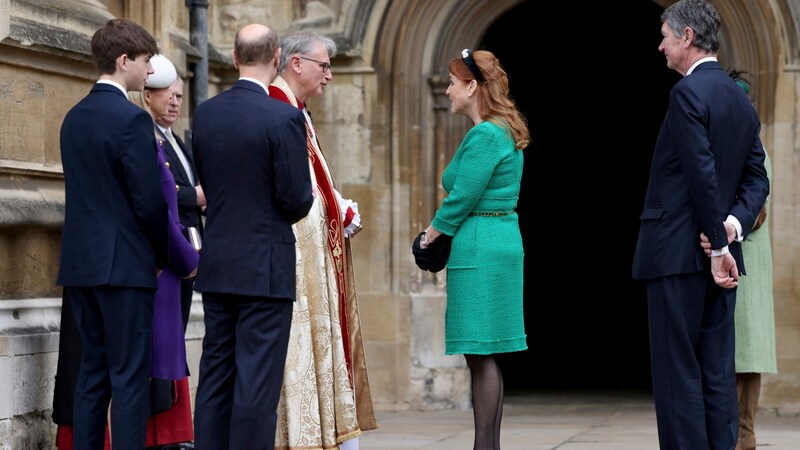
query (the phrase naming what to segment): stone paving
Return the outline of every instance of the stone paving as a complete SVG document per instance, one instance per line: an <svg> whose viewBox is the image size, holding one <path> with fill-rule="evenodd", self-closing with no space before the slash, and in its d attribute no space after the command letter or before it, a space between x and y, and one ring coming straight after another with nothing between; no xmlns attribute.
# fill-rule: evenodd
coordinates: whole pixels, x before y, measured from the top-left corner
<svg viewBox="0 0 800 450"><path fill-rule="evenodd" d="M502 450L658 450L655 414L651 396L639 393L551 393L508 395L505 402L501 444ZM451 411L411 411L378 411L377 416L379 429L365 432L360 439L360 450L420 449L437 450L472 450L472 411ZM762 409L756 419L758 450L800 450L800 416L782 417Z"/></svg>

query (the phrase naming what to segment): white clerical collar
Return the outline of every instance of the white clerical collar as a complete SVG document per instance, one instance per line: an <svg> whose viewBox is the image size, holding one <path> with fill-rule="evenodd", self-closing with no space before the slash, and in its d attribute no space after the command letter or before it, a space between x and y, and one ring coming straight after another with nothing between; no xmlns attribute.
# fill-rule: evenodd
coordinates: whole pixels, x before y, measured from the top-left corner
<svg viewBox="0 0 800 450"><path fill-rule="evenodd" d="M108 79L101 79L96 82L98 84L108 84L113 86L119 89L126 97L127 99L127 92L123 86L116 82L112 80Z"/></svg>
<svg viewBox="0 0 800 450"><path fill-rule="evenodd" d="M264 89L267 94L268 96L269 92L267 86L262 82L256 79L249 77L240 77L239 80L245 80L250 81L259 85Z"/></svg>
<svg viewBox="0 0 800 450"><path fill-rule="evenodd" d="M717 58L712 56L708 56L710 57L706 57L702 58L694 63L689 69L686 74L686 76L690 75L696 67L703 63L711 61L717 61Z"/></svg>

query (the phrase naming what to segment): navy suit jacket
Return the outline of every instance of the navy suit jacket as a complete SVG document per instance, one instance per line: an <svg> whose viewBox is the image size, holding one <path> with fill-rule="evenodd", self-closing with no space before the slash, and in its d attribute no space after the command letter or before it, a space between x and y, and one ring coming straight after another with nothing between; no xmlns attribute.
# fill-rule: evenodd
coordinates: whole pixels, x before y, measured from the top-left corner
<svg viewBox="0 0 800 450"><path fill-rule="evenodd" d="M157 288L156 267L162 268L168 263L168 210L161 188L152 118L146 111L130 102L116 86L100 83L67 113L62 124L60 138L66 201L60 265L57 282L61 286L113 286Z"/></svg>
<svg viewBox="0 0 800 450"><path fill-rule="evenodd" d="M730 213L739 220L745 235L751 230L769 191L769 182L764 164L765 153L759 137L760 121L746 94L722 69L719 62L701 63L691 74L681 79L671 90L668 110L657 140L633 263L632 274L635 279L650 279L673 275L710 271L710 260L699 244L701 231L708 237L714 250L728 244L723 222ZM729 247L741 274L745 270L740 243L734 241Z"/></svg>
<svg viewBox="0 0 800 450"><path fill-rule="evenodd" d="M197 106L194 114L192 143L198 176L207 199L204 245L195 285L197 291L265 297L295 299L296 279L295 237L291 225L306 216L313 202L306 139L305 119L299 109L270 97L261 85L240 79L232 88L211 98Z"/></svg>
<svg viewBox="0 0 800 450"><path fill-rule="evenodd" d="M176 133L172 133L182 152L186 158L190 167L194 172L195 179L193 184L186 172L183 165L174 148L161 130L156 127L156 132L165 139L163 141L167 160L176 183L177 189L178 204L179 216L181 224L188 227L196 227L202 232L201 214L201 210L197 205L197 194L195 187L198 183L193 153L184 143Z"/></svg>

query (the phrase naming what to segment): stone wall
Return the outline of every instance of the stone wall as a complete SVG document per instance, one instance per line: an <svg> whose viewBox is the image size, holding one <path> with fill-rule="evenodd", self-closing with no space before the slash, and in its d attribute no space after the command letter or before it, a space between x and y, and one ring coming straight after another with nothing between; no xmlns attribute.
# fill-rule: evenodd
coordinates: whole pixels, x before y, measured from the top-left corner
<svg viewBox="0 0 800 450"><path fill-rule="evenodd" d="M341 52L333 62L334 78L323 97L308 102L326 155L342 194L356 201L365 219L364 231L353 241L357 286L373 399L377 409L469 408L469 374L461 357L443 355L444 276L423 274L413 266L409 246L418 229L427 224L442 194L437 178L465 130L465 122L448 114L441 69L449 56L473 42L498 14L522 0L471 0L460 2L369 0L291 1L209 0L209 97L229 87L237 79L229 57L235 29L248 22L267 23L282 32L308 26L334 37ZM186 84L185 98L189 98L200 51L190 42L190 16L183 1L61 0L0 0L0 359L0 441L9 448L52 448L54 428L50 416L60 313L60 290L55 284L64 206L58 135L63 114L89 91L96 77L88 52L90 35L107 19L119 14L137 21L153 32L164 54L174 61ZM765 110L764 138L773 160L772 232L775 243L775 285L780 374L765 376L762 406L787 413L800 413L800 352L794 344L800 337L800 304L796 287L800 215L795 198L798 191L798 95L796 28L798 0L743 1L723 7L729 37L742 52L725 55L741 67L759 66L759 110ZM196 376L203 333L201 299L196 295L187 336L190 371ZM190 128L191 106L186 102L176 130L181 133ZM771 21L754 40L750 19ZM190 378L193 391L198 380Z"/></svg>

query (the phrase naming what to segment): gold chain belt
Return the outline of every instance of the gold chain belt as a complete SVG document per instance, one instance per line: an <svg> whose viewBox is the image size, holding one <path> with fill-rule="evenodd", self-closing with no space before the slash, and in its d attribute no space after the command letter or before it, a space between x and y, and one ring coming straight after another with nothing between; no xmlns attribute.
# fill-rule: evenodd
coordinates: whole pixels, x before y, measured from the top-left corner
<svg viewBox="0 0 800 450"><path fill-rule="evenodd" d="M469 213L469 216L493 217L503 216L508 215L513 213L515 211L511 210L513 211L490 212L473 212Z"/></svg>

